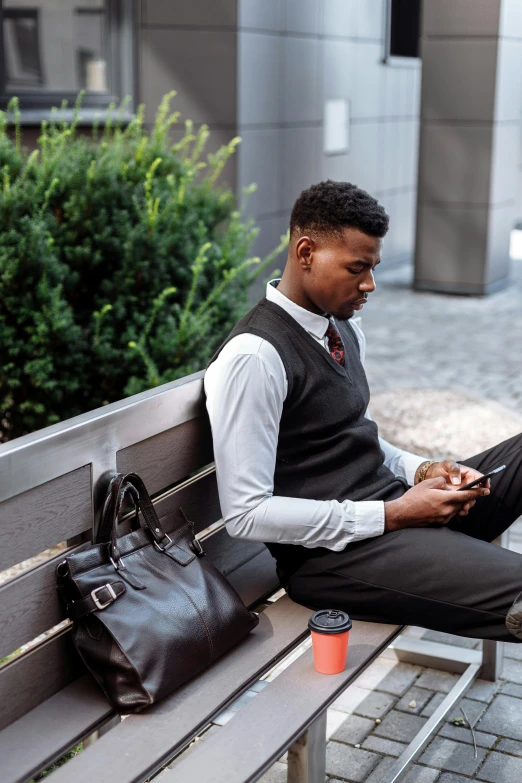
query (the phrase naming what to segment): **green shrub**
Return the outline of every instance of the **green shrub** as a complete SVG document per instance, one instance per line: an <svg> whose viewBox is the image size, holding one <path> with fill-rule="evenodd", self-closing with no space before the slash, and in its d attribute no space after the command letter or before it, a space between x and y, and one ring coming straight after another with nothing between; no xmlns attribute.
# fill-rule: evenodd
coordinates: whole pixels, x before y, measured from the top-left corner
<svg viewBox="0 0 522 783"><path fill-rule="evenodd" d="M205 125L194 135L191 122L187 120L184 139L173 145L168 130L179 118L169 110L171 93L161 103L153 130L143 128L143 106L125 129L117 119L108 122L100 133L95 126L91 138L76 134L79 100L73 122L44 121L37 149L30 154L21 148L17 101L9 106L15 122L14 141L7 135L7 117L0 112L0 439L4 441L202 369L216 346L248 308L247 290L255 277L271 263L286 241L267 259L248 258L248 250L257 230L251 221L243 221L231 190L216 183L239 138L201 160L209 132Z"/></svg>

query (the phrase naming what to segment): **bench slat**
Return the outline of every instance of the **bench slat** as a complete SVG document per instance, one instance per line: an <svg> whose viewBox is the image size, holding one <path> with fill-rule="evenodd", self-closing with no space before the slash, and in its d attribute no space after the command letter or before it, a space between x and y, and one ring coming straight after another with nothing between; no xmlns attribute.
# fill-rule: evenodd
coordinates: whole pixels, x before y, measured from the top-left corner
<svg viewBox="0 0 522 783"><path fill-rule="evenodd" d="M169 518L180 505L189 519L194 523L195 531L200 532L221 519L221 511L218 493L215 469L200 478L196 478L185 486L155 501L155 507L161 521L165 521L165 529L168 529L167 523Z"/></svg>
<svg viewBox="0 0 522 783"><path fill-rule="evenodd" d="M75 469L107 457L138 442L142 442L162 432L168 431L205 413L205 408L202 393L204 370L86 413L0 445L0 501L11 498Z"/></svg>
<svg viewBox="0 0 522 783"><path fill-rule="evenodd" d="M65 613L56 588L56 567L65 556L81 550L87 544L82 544L59 553L52 558L31 570L0 586L0 658L12 652L22 645L58 624L65 618Z"/></svg>
<svg viewBox="0 0 522 783"><path fill-rule="evenodd" d="M209 538L204 540L202 544L204 551L218 569L226 576L262 552L267 551L264 544L235 538L232 538L224 528L222 528Z"/></svg>
<svg viewBox="0 0 522 783"><path fill-rule="evenodd" d="M307 634L307 622L312 612L284 597L261 613L259 626L242 642L206 671L154 707L143 713L130 716L78 756L53 773L53 783L116 783L135 783L143 780L158 769L242 692L246 686L256 680Z"/></svg>
<svg viewBox="0 0 522 783"><path fill-rule="evenodd" d="M212 437L208 420L201 416L121 450L117 454L117 471L122 472L134 471L142 477L150 493L155 493L169 486L213 461Z"/></svg>
<svg viewBox="0 0 522 783"><path fill-rule="evenodd" d="M162 773L161 783L250 783L258 779L338 696L393 640L402 629L398 626L354 622L350 635L349 652L345 671L339 674L326 676L316 672L313 666L312 650L308 650L286 669L251 701L240 710L240 720L234 718L218 731L185 759L181 758L170 771Z"/></svg>
<svg viewBox="0 0 522 783"><path fill-rule="evenodd" d="M272 593L279 587L279 580L276 573L274 560L265 547L264 550L246 563L228 575L227 578L239 594L246 605L251 606Z"/></svg>
<svg viewBox="0 0 522 783"><path fill-rule="evenodd" d="M0 757L2 761L2 783L24 783L42 769L47 767L72 747L94 731L114 713L101 691L89 675L85 675L53 696L7 728L0 732Z"/></svg>
<svg viewBox="0 0 522 783"><path fill-rule="evenodd" d="M25 560L59 543L82 533L92 528L91 493L91 469L89 464L3 502L0 507L0 571Z"/></svg>
<svg viewBox="0 0 522 783"><path fill-rule="evenodd" d="M58 692L85 671L78 656L73 647L69 631L66 631L26 655L12 661L0 669L0 703L2 707L0 714L0 729L4 728Z"/></svg>

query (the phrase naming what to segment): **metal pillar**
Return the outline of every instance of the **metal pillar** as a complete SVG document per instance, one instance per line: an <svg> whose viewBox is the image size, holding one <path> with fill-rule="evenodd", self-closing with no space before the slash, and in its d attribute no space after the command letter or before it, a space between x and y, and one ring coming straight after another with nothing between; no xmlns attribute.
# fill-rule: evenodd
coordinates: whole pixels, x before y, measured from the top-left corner
<svg viewBox="0 0 522 783"><path fill-rule="evenodd" d="M326 724L327 714L325 710L299 739L295 741L288 751L288 783L324 783L326 771Z"/></svg>

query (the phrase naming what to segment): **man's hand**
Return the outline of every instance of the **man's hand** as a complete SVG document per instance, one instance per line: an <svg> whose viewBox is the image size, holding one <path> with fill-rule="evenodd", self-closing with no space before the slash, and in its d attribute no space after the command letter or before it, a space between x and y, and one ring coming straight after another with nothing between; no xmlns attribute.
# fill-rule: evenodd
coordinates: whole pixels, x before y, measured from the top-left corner
<svg viewBox="0 0 522 783"><path fill-rule="evenodd" d="M446 489L457 489L481 477L483 474L472 468L460 464L450 459L446 459L430 466L426 474L426 478L433 478L441 476L446 480ZM465 516L475 504L476 500L474 498L458 512L458 516ZM490 489L490 482L488 478L483 486Z"/></svg>
<svg viewBox="0 0 522 783"><path fill-rule="evenodd" d="M465 515L474 503L477 497L489 495L490 489L478 487L469 490L459 491L452 489L445 476L440 476L423 481L409 490L402 496L396 500L385 502L385 531L391 531L411 527L420 527L432 524L447 524L456 514Z"/></svg>
<svg viewBox="0 0 522 783"><path fill-rule="evenodd" d="M442 461L432 464L428 469L426 476L427 479L435 478L439 476L443 477L449 485L456 489L477 479L483 474L472 468L460 464L450 459L446 459ZM489 478L486 486L489 487Z"/></svg>

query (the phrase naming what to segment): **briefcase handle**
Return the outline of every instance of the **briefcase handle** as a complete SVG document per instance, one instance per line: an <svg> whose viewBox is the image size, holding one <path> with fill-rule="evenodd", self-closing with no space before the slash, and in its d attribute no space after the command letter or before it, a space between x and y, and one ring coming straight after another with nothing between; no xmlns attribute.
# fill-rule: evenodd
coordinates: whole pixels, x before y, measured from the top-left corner
<svg viewBox="0 0 522 783"><path fill-rule="evenodd" d="M108 488L101 516L101 520L95 540L95 544L103 541L108 541L112 527L112 514L115 503L123 484L125 478L125 474L121 473L113 476ZM131 531L138 530L141 526L141 522L139 518L138 497L138 492L133 486L129 484L128 489L132 495L135 511L131 521Z"/></svg>
<svg viewBox="0 0 522 783"><path fill-rule="evenodd" d="M132 491L135 502L142 514L144 520L151 533L156 544L162 548L161 545L168 541L143 481L135 472L126 474L117 474L111 484L110 499L97 536L97 543L106 543L110 541L110 555L116 562L120 559L117 545L118 535L118 519L122 506L124 498L128 491Z"/></svg>

